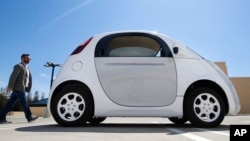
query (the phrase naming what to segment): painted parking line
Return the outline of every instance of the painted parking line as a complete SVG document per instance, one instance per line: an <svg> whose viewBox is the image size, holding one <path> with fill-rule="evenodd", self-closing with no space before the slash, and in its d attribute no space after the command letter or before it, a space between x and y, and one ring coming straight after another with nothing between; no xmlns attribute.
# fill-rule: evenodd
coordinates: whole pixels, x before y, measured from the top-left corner
<svg viewBox="0 0 250 141"><path fill-rule="evenodd" d="M177 133L181 135L186 137L195 141L213 141L196 135L190 133L186 133L186 132L181 130L172 128L168 128L168 130L170 130L172 132Z"/></svg>

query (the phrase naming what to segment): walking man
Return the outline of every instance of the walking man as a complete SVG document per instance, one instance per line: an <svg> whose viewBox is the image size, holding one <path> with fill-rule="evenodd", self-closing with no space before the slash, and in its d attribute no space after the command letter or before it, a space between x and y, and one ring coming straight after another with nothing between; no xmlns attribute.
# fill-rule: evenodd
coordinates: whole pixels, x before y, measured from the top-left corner
<svg viewBox="0 0 250 141"><path fill-rule="evenodd" d="M16 102L18 100L19 100L21 104L25 114L25 116L28 122L31 122L37 119L38 118L37 116L33 116L30 110L28 102L26 96L26 92L29 93L31 89L32 83L32 79L31 74L27 66L29 63L31 59L29 54L22 54L21 57L21 63L15 65L12 73L10 76L9 82L7 88L7 92L12 92L10 97L6 104L4 105L0 111L0 123L11 123L11 122L6 120L6 116L9 111Z"/></svg>

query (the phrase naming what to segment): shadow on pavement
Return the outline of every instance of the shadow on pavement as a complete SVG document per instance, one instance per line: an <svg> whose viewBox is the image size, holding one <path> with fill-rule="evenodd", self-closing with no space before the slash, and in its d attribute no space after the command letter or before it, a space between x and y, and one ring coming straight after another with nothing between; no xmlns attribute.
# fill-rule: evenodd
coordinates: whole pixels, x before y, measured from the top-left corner
<svg viewBox="0 0 250 141"><path fill-rule="evenodd" d="M200 128L206 130L197 130L199 129L192 126L191 125L191 124L178 125L178 124L131 124L124 124L118 123L120 124L106 123L101 123L103 124L93 125L87 124L83 126L79 127L62 127L57 124L43 125L32 126L26 127L19 127L15 129L16 131L25 132L80 132L101 133L167 133L170 135L178 134L173 132L169 133L169 128L173 128L181 130L188 132L196 132L217 131L229 131L229 125L220 125L219 127L213 128Z"/></svg>

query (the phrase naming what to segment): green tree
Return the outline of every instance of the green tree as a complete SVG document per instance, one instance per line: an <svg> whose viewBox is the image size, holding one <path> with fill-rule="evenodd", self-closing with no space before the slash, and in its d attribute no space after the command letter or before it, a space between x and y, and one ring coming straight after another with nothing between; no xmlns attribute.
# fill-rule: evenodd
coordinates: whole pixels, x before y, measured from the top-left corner
<svg viewBox="0 0 250 141"><path fill-rule="evenodd" d="M0 93L0 107L4 107L3 106L7 101L7 97L3 94L5 93Z"/></svg>
<svg viewBox="0 0 250 141"><path fill-rule="evenodd" d="M32 102L40 101L39 100L39 92L37 91L35 91L34 96Z"/></svg>
<svg viewBox="0 0 250 141"><path fill-rule="evenodd" d="M41 96L41 99L44 99L45 97L45 93L43 92Z"/></svg>
<svg viewBox="0 0 250 141"><path fill-rule="evenodd" d="M32 96L31 92L29 93L27 93L27 100L30 105L32 102Z"/></svg>

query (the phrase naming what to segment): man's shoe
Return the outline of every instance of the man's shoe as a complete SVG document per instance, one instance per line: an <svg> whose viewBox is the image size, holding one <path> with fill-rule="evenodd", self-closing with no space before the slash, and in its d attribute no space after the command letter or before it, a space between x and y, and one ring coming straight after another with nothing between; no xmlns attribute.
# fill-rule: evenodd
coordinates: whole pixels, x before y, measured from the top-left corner
<svg viewBox="0 0 250 141"><path fill-rule="evenodd" d="M31 116L28 120L28 122L31 122L39 118L37 117L39 116Z"/></svg>
<svg viewBox="0 0 250 141"><path fill-rule="evenodd" d="M7 121L6 119L4 120L0 120L0 124L2 124L13 123L11 121Z"/></svg>

